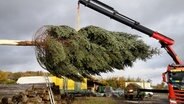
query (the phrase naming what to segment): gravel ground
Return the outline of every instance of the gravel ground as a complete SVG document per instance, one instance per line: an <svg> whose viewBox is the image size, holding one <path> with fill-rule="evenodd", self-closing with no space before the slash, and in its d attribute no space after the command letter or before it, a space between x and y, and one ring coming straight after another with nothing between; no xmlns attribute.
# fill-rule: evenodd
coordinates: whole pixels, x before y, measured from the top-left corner
<svg viewBox="0 0 184 104"><path fill-rule="evenodd" d="M167 94L157 94L159 93L155 94L154 95L152 98L146 98L142 101L132 100L134 101L126 100L123 98L104 97L76 97L74 103L72 104L168 104Z"/></svg>
<svg viewBox="0 0 184 104"><path fill-rule="evenodd" d="M168 104L168 101L167 94L165 94L155 93L153 97L151 98L146 98L142 101L138 101L134 100L133 101L127 100L120 100L119 98L119 102L117 99L118 103L119 104Z"/></svg>

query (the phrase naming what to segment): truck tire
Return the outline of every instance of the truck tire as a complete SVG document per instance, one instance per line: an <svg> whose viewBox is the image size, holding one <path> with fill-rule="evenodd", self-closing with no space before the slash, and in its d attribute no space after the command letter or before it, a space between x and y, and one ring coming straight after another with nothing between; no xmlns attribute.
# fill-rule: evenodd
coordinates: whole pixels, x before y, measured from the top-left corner
<svg viewBox="0 0 184 104"><path fill-rule="evenodd" d="M133 95L130 95L129 98L129 100L133 100Z"/></svg>
<svg viewBox="0 0 184 104"><path fill-rule="evenodd" d="M126 94L125 97L126 101L128 97L127 96Z"/></svg>

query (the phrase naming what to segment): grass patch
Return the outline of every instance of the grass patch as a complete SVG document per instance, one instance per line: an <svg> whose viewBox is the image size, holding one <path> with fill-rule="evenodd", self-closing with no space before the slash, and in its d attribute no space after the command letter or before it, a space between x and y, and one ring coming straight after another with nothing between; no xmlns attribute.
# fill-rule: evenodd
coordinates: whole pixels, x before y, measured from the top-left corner
<svg viewBox="0 0 184 104"><path fill-rule="evenodd" d="M117 104L115 100L113 98L107 97L78 97L80 98L75 98L74 102L72 103L75 104Z"/></svg>

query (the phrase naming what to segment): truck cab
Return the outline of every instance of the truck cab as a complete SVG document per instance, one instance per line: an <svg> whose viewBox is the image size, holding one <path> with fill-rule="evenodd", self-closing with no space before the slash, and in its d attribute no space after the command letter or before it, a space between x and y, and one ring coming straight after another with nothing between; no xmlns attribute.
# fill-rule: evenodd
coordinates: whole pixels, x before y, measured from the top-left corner
<svg viewBox="0 0 184 104"><path fill-rule="evenodd" d="M163 73L163 81L167 83L168 83L169 95L170 103L173 104L177 104L184 103L184 64L183 66L181 65L169 65L167 71L168 72Z"/></svg>

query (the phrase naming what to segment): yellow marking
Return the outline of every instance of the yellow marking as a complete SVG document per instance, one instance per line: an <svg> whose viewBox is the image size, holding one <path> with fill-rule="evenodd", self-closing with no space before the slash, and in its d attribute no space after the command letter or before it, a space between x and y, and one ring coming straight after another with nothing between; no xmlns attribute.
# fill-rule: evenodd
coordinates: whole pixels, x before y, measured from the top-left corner
<svg viewBox="0 0 184 104"><path fill-rule="evenodd" d="M59 77L52 76L51 78L53 83L57 86L59 86L60 89L63 89L63 79L61 78L57 78Z"/></svg>
<svg viewBox="0 0 184 104"><path fill-rule="evenodd" d="M69 79L68 80L68 90L74 90L75 88L75 82L73 80Z"/></svg>
<svg viewBox="0 0 184 104"><path fill-rule="evenodd" d="M171 70L171 72L182 72L182 70Z"/></svg>
<svg viewBox="0 0 184 104"><path fill-rule="evenodd" d="M184 72L184 68L176 68L174 69L169 70L172 72Z"/></svg>
<svg viewBox="0 0 184 104"><path fill-rule="evenodd" d="M81 90L82 90L85 89L83 90L87 89L87 79L85 77L84 82L81 82Z"/></svg>
<svg viewBox="0 0 184 104"><path fill-rule="evenodd" d="M52 82L57 86L59 86L59 89L63 89L64 85L64 79L63 78L59 78L55 76L51 76L53 77L50 77ZM66 85L67 83L67 90L75 90L75 81L74 81L70 79L66 79L67 81ZM87 77L86 79L85 77L84 82L80 82L81 84L81 85L80 89L83 90L87 90Z"/></svg>
<svg viewBox="0 0 184 104"><path fill-rule="evenodd" d="M179 80L175 80L174 82L181 82Z"/></svg>

